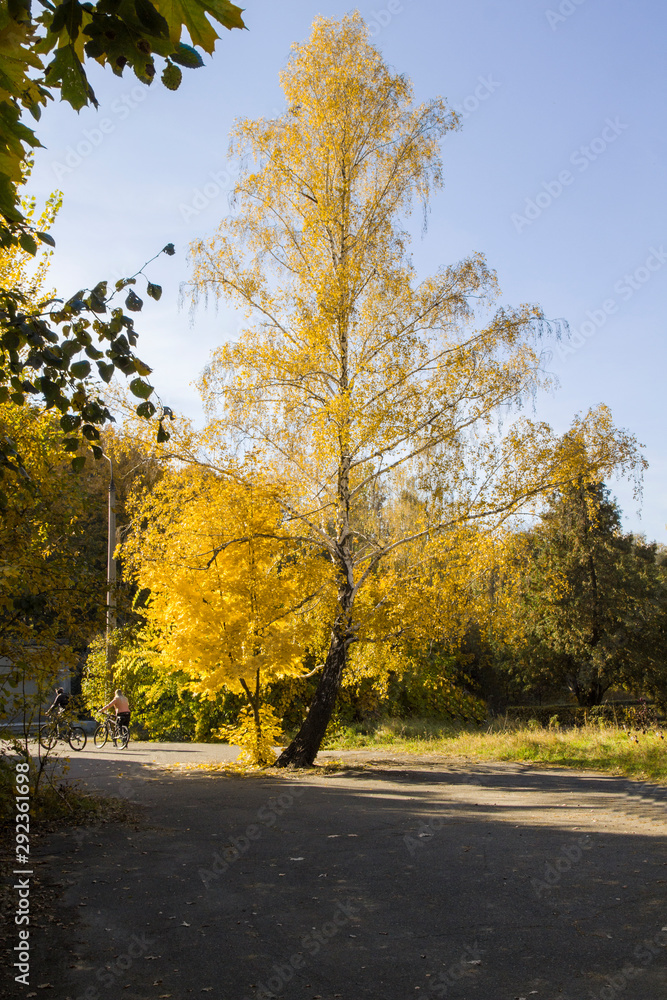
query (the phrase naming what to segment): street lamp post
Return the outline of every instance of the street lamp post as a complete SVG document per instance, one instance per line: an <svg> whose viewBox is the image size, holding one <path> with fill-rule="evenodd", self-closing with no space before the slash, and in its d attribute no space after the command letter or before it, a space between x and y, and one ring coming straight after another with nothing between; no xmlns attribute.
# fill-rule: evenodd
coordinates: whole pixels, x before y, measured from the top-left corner
<svg viewBox="0 0 667 1000"><path fill-rule="evenodd" d="M106 667L108 684L112 685L112 678L113 654L111 636L116 627L116 561L114 557L116 545L116 493L113 475L113 466L110 458L104 454L104 458L110 463L110 478L108 494L108 548L107 555L107 586L106 601L107 605L106 622Z"/></svg>

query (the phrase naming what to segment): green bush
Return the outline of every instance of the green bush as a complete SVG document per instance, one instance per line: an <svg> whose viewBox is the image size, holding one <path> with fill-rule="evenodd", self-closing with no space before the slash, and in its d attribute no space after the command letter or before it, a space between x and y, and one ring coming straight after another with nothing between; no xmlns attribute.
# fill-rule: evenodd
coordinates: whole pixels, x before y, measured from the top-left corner
<svg viewBox="0 0 667 1000"><path fill-rule="evenodd" d="M163 742L174 741L221 742L216 732L221 726L233 722L245 700L244 696L222 691L214 701L193 694L188 676L182 671L171 672L156 668L156 654L139 643L132 629L119 629L111 635L115 658L110 676L106 664L106 644L103 636L93 642L84 668L82 682L82 695L91 713L111 699L117 687L128 697L131 709L131 733L135 738Z"/></svg>
<svg viewBox="0 0 667 1000"><path fill-rule="evenodd" d="M246 697L223 688L213 700L193 694L188 676L182 671L166 671L158 662L158 654L142 643L131 628L117 629L111 638L114 654L113 670L108 675L104 636L93 642L83 671L82 695L91 712L111 699L114 688L119 688L129 699L132 712L131 731L135 738L158 741L219 742L219 729L235 722L246 702ZM455 658L386 649L373 653L353 656L350 670L342 686L331 729L360 724L371 727L381 718L425 717L445 721L479 722L486 717L486 706L469 689L471 685ZM271 708L282 722L283 731L289 735L297 731L306 715L319 681L319 673L305 679L289 677L268 684L262 691L262 703ZM305 658L304 669L313 668L309 658Z"/></svg>
<svg viewBox="0 0 667 1000"><path fill-rule="evenodd" d="M505 714L507 719L519 725L528 727L532 721L545 728L558 728L550 721L555 717L559 727L583 727L589 725L616 726L627 726L635 728L649 728L655 725L658 717L655 706L642 700L636 703L605 703L587 709L577 705L525 706L509 707Z"/></svg>

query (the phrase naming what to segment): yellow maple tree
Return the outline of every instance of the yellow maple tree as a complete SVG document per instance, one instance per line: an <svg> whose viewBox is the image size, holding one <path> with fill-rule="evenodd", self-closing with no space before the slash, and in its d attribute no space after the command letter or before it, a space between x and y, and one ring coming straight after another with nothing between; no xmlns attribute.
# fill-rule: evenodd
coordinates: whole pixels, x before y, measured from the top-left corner
<svg viewBox="0 0 667 1000"><path fill-rule="evenodd" d="M122 547L122 555L138 587L149 593L142 611L146 618L145 638L159 653L160 669L184 671L191 680L191 690L200 695L214 697L223 686L246 694L254 723L260 763L266 763L266 747L262 748L262 730L268 720L261 707L261 688L272 678L306 675L302 663L306 648L314 643L318 618L329 600L326 575L310 550L282 529L282 511L248 462L235 468L235 475L221 476L209 468L169 468L154 488L135 498L131 508L135 529Z"/></svg>

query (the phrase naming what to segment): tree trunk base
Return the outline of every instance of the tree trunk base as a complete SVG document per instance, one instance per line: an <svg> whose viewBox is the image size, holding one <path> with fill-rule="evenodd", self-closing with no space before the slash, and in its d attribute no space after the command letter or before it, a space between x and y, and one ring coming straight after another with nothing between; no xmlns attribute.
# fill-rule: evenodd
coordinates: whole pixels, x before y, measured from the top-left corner
<svg viewBox="0 0 667 1000"><path fill-rule="evenodd" d="M317 754L317 750L313 755L297 738L283 751L276 762L275 766L293 769L300 768L310 768L314 766L314 760Z"/></svg>
<svg viewBox="0 0 667 1000"><path fill-rule="evenodd" d="M285 749L276 762L276 767L307 768L312 767L334 710L346 659L347 643L345 637L334 635L318 688L312 701L307 716L298 733L289 746Z"/></svg>

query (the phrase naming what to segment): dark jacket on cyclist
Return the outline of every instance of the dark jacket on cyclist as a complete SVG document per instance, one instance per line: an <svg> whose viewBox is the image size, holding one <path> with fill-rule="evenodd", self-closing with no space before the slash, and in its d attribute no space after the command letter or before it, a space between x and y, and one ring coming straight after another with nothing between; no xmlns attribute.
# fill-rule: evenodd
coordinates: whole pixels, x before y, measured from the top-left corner
<svg viewBox="0 0 667 1000"><path fill-rule="evenodd" d="M61 714L65 710L69 703L70 699L70 695L65 692L63 688L56 688L56 696L53 703L46 712L49 713L54 709L58 708L58 714Z"/></svg>

